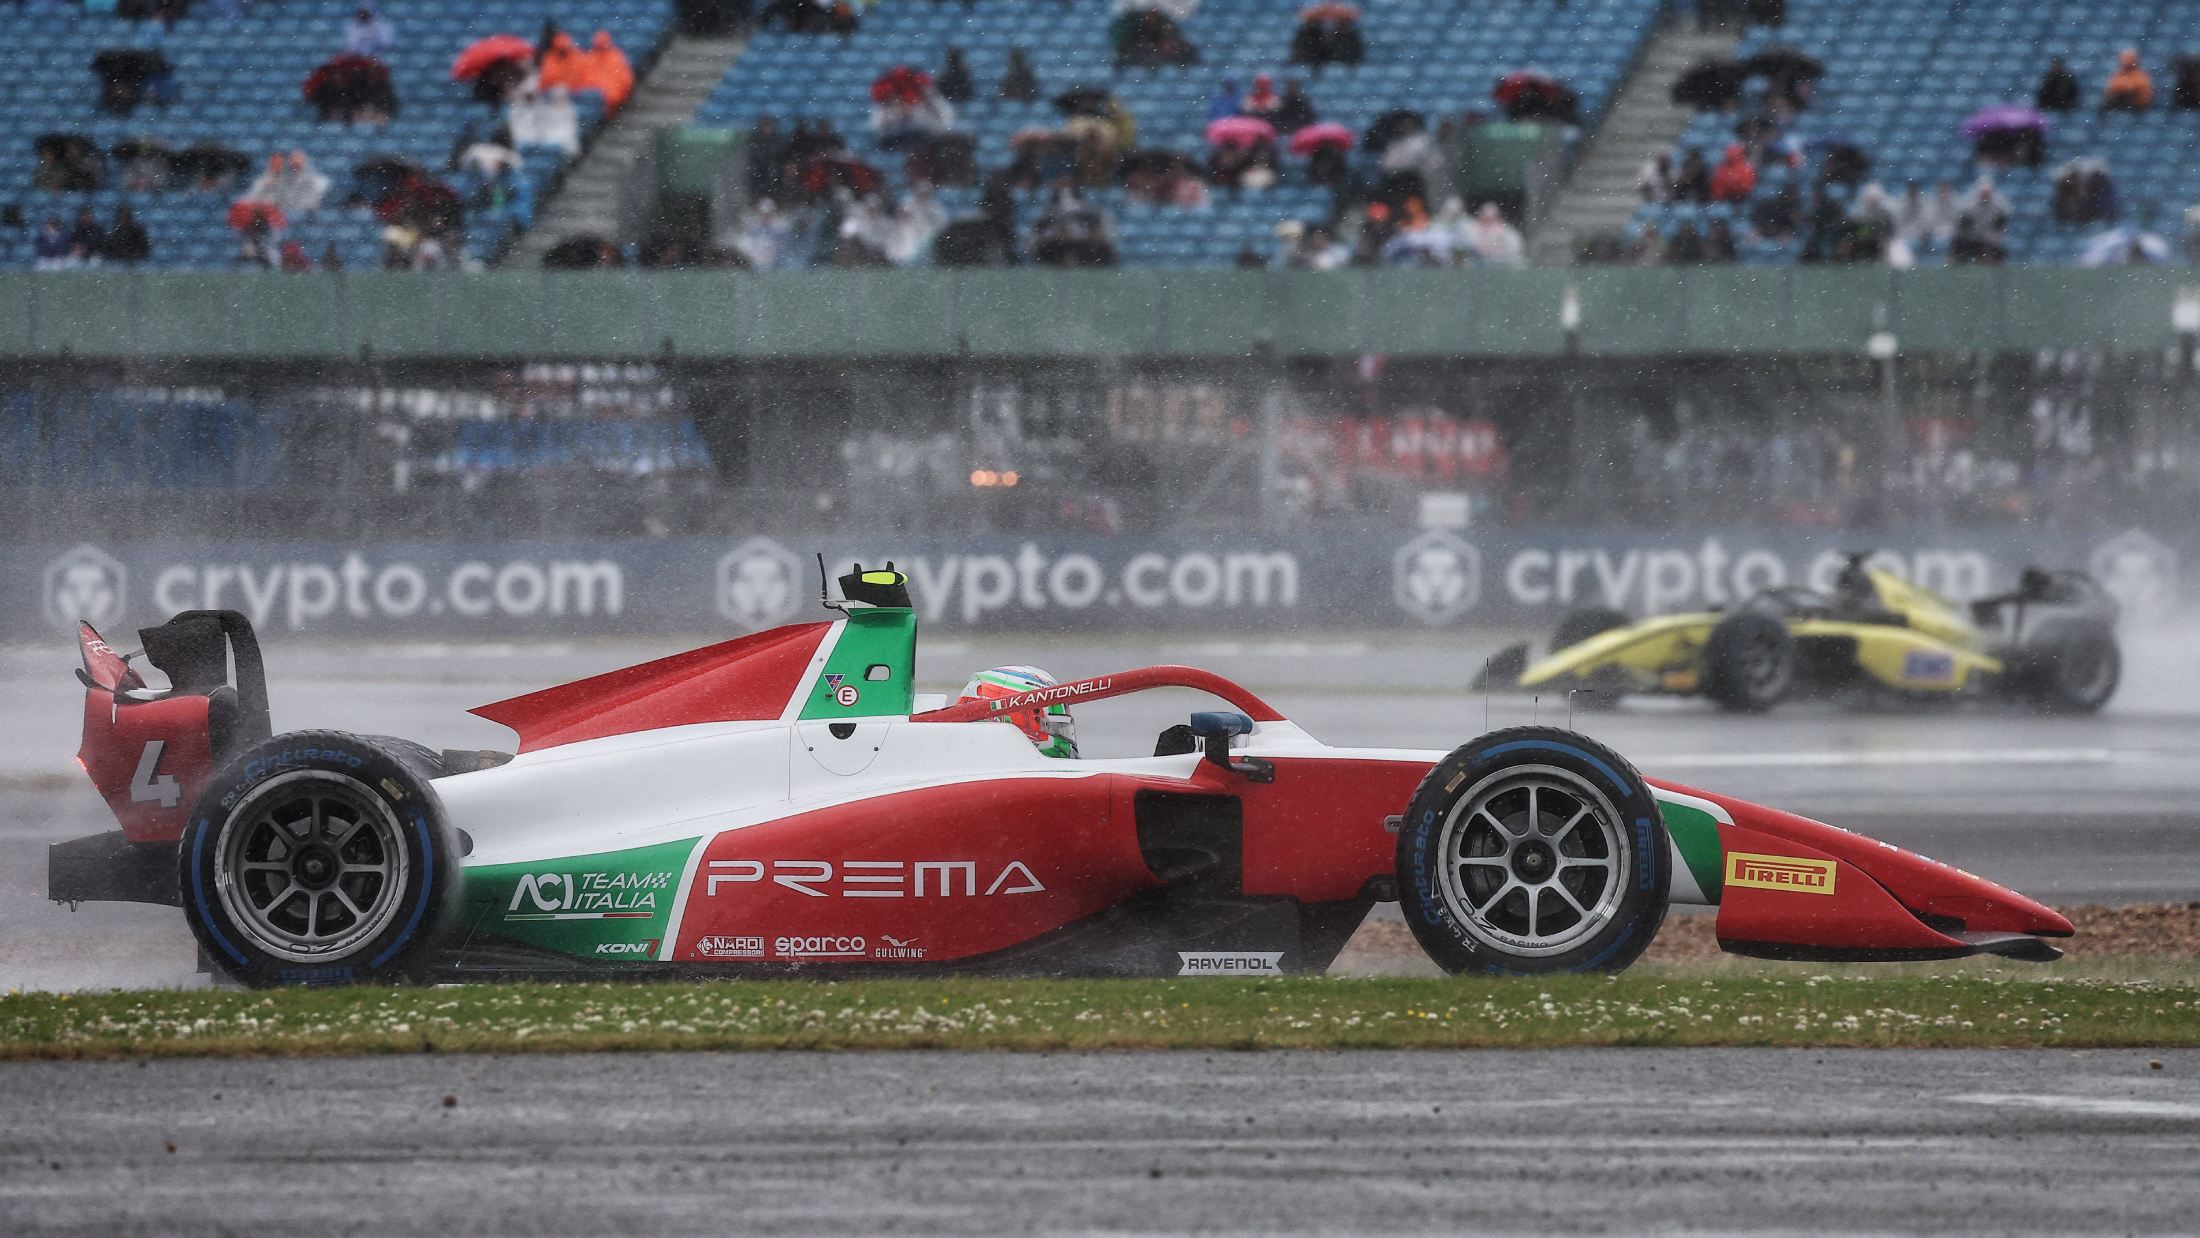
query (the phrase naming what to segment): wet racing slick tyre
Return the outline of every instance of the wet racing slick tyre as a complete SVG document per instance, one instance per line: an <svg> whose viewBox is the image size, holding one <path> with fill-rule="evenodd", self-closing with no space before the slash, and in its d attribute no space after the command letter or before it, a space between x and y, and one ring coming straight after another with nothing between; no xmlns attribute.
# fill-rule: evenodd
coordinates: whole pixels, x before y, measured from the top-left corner
<svg viewBox="0 0 2200 1238"><path fill-rule="evenodd" d="M1661 927L1667 907L1671 857L1665 827L1650 790L1629 762L1606 747L1572 732L1546 726L1494 731L1454 751L1432 769L1413 794L1401 823L1396 860L1400 905L1406 921L1428 956L1448 973L1521 974L1622 969L1639 957Z"/></svg>
<svg viewBox="0 0 2200 1238"><path fill-rule="evenodd" d="M423 958L459 887L456 845L437 798L412 753L393 753L364 738L334 731L305 731L276 736L242 753L218 771L194 807L181 840L179 863L185 916L206 955L228 975L252 987L404 981L419 978Z"/></svg>
<svg viewBox="0 0 2200 1238"><path fill-rule="evenodd" d="M2114 694L2120 681L2120 650L2111 627L2100 622L2059 622L2043 628L2010 659L2019 690L2045 710L2062 713L2091 713L2100 710Z"/></svg>
<svg viewBox="0 0 2200 1238"><path fill-rule="evenodd" d="M1555 653L1608 631L1627 626L1632 620L1624 612L1609 608L1592 607L1570 611L1562 617L1554 632L1550 648Z"/></svg>
<svg viewBox="0 0 2200 1238"><path fill-rule="evenodd" d="M1725 617L1713 630L1705 644L1702 692L1723 709L1733 712L1763 712L1778 704L1789 692L1795 680L1796 655L1793 638L1780 618L1759 610L1742 610Z"/></svg>

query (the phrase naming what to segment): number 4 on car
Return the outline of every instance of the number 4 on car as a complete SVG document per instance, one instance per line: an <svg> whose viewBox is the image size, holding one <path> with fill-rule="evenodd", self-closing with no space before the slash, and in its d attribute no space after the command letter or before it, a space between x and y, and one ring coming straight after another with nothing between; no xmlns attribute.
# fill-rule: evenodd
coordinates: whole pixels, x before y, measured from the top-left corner
<svg viewBox="0 0 2200 1238"><path fill-rule="evenodd" d="M396 737L272 730L259 645L238 613L189 611L138 634L162 687L82 626L83 764L121 829L53 847L48 890L56 900L128 899L179 906L211 966L248 985L677 974L872 974L1249 975L1324 971L1376 903L1395 900L1426 953L1447 971L1503 974L1622 969L1643 953L1674 904L1712 905L1727 950L1792 959L2054 958L2069 921L2017 892L1876 841L1734 798L1644 777L1620 754L1582 735L1544 726L1495 731L1448 751L1329 747L1238 684L1187 666L1148 666L1066 683L1022 682L950 706L913 693L916 622L905 578L889 567L843 575L831 620L791 625L477 708L517 736L511 752L439 751ZM1154 752L1110 757L1040 743L1002 718L1061 719L1070 705L1167 688L1204 692L1216 706L1181 719L1157 717Z"/></svg>

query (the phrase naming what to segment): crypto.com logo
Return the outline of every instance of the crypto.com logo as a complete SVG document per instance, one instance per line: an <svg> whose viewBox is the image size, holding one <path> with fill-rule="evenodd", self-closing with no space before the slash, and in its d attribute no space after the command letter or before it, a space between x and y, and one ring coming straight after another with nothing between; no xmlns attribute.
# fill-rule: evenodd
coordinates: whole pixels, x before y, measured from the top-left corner
<svg viewBox="0 0 2200 1238"><path fill-rule="evenodd" d="M2157 615L2167 611L2177 602L2179 578L2179 556L2175 550L2142 529L2131 529L2106 540L2094 549L2087 565L2093 577L2116 599L2126 613L2143 616Z"/></svg>
<svg viewBox="0 0 2200 1238"><path fill-rule="evenodd" d="M718 561L716 595L719 612L743 628L759 630L781 624L795 615L802 598L802 562L794 554L770 538L756 537L743 541Z"/></svg>
<svg viewBox="0 0 2200 1238"><path fill-rule="evenodd" d="M1477 548L1451 532L1431 529L1402 544L1394 556L1394 597L1400 608L1431 625L1449 622L1474 606L1479 596L1481 564Z"/></svg>
<svg viewBox="0 0 2200 1238"><path fill-rule="evenodd" d="M46 617L57 628L68 629L81 619L102 629L118 622L124 617L127 574L121 563L95 546L83 543L54 559L45 569L43 594Z"/></svg>

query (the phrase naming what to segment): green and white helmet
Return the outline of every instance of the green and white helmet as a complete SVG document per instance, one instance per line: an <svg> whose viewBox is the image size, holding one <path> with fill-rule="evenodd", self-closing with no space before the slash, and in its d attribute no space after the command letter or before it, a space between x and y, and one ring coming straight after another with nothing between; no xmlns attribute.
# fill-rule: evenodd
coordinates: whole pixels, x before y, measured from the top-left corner
<svg viewBox="0 0 2200 1238"><path fill-rule="evenodd" d="M1074 722L1067 704L1051 704L998 713L995 718L1017 725L1047 757L1074 758L1078 756ZM1029 666L1005 666L977 672L963 688L959 701L999 700L1058 685L1058 680L1043 670Z"/></svg>

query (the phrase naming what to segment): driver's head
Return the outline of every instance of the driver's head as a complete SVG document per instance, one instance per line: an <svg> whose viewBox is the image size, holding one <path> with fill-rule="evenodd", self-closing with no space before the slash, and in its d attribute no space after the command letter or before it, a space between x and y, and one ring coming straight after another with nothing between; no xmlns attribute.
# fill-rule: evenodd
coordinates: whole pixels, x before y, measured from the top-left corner
<svg viewBox="0 0 2200 1238"><path fill-rule="evenodd" d="M995 719L1015 724L1047 757L1077 758L1074 721L1066 704L1051 704L995 714ZM963 688L959 701L998 700L1057 685L1058 681L1045 671L1029 666L1005 666L977 672Z"/></svg>

